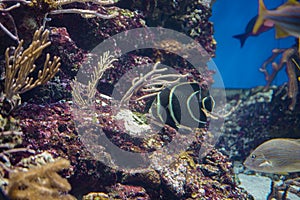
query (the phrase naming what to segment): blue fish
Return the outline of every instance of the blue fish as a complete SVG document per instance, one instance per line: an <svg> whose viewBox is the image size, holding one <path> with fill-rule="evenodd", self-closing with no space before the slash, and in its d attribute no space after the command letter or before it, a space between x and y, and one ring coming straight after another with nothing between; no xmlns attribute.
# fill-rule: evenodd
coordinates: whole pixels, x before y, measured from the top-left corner
<svg viewBox="0 0 300 200"><path fill-rule="evenodd" d="M258 15L256 15L248 22L246 28L245 27L245 32L241 34L235 35L233 37L239 40L240 40L241 46L242 48L244 44L248 37L253 36L257 36L264 32L265 32L273 28L273 25L271 24L262 24L259 28L259 30L255 33L252 32L255 22L257 21Z"/></svg>

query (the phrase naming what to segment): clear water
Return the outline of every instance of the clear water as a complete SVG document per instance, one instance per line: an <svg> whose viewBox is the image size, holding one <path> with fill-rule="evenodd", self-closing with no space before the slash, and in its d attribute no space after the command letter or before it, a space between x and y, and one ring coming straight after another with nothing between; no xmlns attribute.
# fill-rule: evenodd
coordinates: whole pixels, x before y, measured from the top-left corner
<svg viewBox="0 0 300 200"><path fill-rule="evenodd" d="M212 60L214 60L223 78L224 84L226 88L249 88L261 85L265 85L265 79L263 74L258 70L261 65L271 54L272 49L277 48L286 48L291 46L294 42L294 38L290 37L282 39L275 39L274 29L263 33L261 35L254 37L248 37L242 49L240 46L240 41L231 36L243 33L249 20L258 13L258 1L253 0L249 1L233 0L221 0L215 2L213 6L213 14L211 19L214 23L214 28L215 32L214 36L217 42L216 57ZM275 8L285 2L284 0L264 0L265 4L268 9ZM279 85L288 80L283 69L278 75L274 81L274 84Z"/></svg>

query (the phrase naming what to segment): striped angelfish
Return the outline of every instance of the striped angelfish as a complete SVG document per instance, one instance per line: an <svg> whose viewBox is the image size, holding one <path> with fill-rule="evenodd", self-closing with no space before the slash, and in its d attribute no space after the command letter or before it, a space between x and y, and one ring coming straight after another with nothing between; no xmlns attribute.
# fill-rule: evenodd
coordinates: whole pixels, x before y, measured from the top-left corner
<svg viewBox="0 0 300 200"><path fill-rule="evenodd" d="M176 129L183 127L195 128L199 128L204 127L207 121L207 117L204 111L209 112L213 110L215 102L212 96L210 95L208 90L201 88L199 84L195 82L183 82L166 88L157 94L156 98L152 104L150 111L153 116L154 117L164 124L166 124Z"/></svg>

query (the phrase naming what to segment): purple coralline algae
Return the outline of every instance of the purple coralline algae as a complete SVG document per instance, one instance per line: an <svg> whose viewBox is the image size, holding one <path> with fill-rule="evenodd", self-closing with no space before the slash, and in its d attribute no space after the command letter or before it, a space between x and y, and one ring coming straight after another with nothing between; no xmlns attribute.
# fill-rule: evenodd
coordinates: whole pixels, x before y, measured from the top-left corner
<svg viewBox="0 0 300 200"><path fill-rule="evenodd" d="M189 36L202 45L209 56L214 56L216 44L213 38L213 25L208 19L211 15L211 9L208 1L158 1L154 0L140 1L104 1L100 0L82 1L19 1L15 4L5 1L1 3L0 11L3 16L17 22L8 24L1 19L0 43L2 48L6 48L24 39L25 44L30 44L33 32L41 26L49 30L49 40L52 44L41 53L42 58L49 52L60 58L59 71L54 78L19 96L21 103L8 112L3 113L5 103L1 94L1 122L10 119L18 119L18 130L22 131L22 141L19 145L36 154L47 152L54 158L62 158L70 161L70 167L62 171L61 175L66 178L73 188L69 193L79 199L214 199L252 199L248 194L237 187L233 179L232 165L228 158L214 148L204 157L200 159L198 154L199 148L207 142L203 139L207 132L206 128L192 130L191 137L198 135L202 139L189 145L188 149L176 154L164 156L157 154L167 160L174 160L170 165L163 166L157 161L142 171L118 169L112 153L108 149L108 144L99 139L99 132L114 146L125 151L137 153L141 161L147 161L145 154L165 146L180 135L175 128L162 124L159 129L144 124L147 119L148 98L134 102L118 116L113 109L111 93L116 83L129 71L140 65L163 62L173 67L176 72L187 76L187 81L197 81L202 89L208 89L213 82L213 72L206 67L207 56L196 65L200 72L183 59L193 56L193 46L183 45L172 40L165 40L155 45L157 49L146 49L127 53L111 63L113 66L104 72L96 86L91 84L90 91L94 92L94 105L77 106L72 98L76 74L83 64L88 65L84 74L92 77L94 73L96 56L92 49L107 38L130 29L155 26L173 29ZM0 89L2 94L5 78L5 60L1 59L1 81ZM29 152L12 159L12 166L27 156ZM174 48L184 56L180 57L170 53ZM11 130L12 127L2 125L1 132ZM37 59L35 63L39 69L44 63ZM136 99L145 94L136 93L131 98ZM77 100L85 101L83 93ZM183 143L187 136L183 136L179 142ZM32 76L39 76L39 72L35 71ZM115 55L119 48L113 47ZM144 138L136 137L142 135L148 136ZM5 145L5 141L1 141L1 145ZM5 49L0 49L3 55ZM130 124L132 117L134 122Z"/></svg>

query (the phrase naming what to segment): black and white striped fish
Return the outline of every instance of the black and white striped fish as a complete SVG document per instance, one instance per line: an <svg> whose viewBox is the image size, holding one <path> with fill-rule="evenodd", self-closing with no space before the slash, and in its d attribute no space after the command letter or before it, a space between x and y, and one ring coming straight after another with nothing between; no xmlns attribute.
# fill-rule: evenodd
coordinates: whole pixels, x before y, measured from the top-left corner
<svg viewBox="0 0 300 200"><path fill-rule="evenodd" d="M154 118L158 119L159 121L172 127L176 129L183 127L196 128L200 128L204 126L207 121L207 117L204 111L209 112L213 110L215 103L213 97L210 95L208 90L202 89L198 83L194 82L183 82L170 87L166 88L157 94L156 98L152 104L150 111Z"/></svg>

